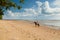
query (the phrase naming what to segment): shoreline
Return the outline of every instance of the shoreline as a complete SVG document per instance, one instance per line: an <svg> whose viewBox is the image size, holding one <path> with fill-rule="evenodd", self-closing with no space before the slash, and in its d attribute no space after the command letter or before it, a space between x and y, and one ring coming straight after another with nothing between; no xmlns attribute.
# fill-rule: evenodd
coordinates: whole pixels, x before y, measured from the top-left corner
<svg viewBox="0 0 60 40"><path fill-rule="evenodd" d="M44 25L40 25L39 27L34 25L34 23L29 21L19 20L21 21L16 21L10 20L12 21L8 20L0 20L0 40L60 40L60 30L53 29L48 27Z"/></svg>
<svg viewBox="0 0 60 40"><path fill-rule="evenodd" d="M45 26L52 29L60 30L60 28L57 27L60 27L60 26L49 25L41 23L39 23L39 20L38 22L41 26ZM5 21L25 21L33 23L34 25L33 21L34 22L34 20L32 21L28 20L2 20ZM2 21L1 19L0 21ZM55 21L55 20L54 19L54 21Z"/></svg>

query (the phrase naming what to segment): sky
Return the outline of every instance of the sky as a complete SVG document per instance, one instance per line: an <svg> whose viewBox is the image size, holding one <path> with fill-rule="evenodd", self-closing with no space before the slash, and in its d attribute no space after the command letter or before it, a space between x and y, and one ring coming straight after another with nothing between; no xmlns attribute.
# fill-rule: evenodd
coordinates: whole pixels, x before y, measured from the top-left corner
<svg viewBox="0 0 60 40"><path fill-rule="evenodd" d="M23 6L21 7L23 8L19 10L17 9L11 8L11 10L7 10L4 12L3 19L22 19L27 20L25 19L30 20L60 20L60 0L25 0L24 3L25 4L18 3L20 2L16 0L12 0L19 5Z"/></svg>

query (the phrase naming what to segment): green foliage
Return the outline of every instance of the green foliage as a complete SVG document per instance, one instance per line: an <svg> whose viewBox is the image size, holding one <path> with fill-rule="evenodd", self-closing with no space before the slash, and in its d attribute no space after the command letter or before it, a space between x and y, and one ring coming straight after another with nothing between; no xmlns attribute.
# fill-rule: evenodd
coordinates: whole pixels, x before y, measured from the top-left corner
<svg viewBox="0 0 60 40"><path fill-rule="evenodd" d="M0 15L3 15L4 10L10 9L12 7L20 9L23 8L21 6L16 4L15 2L12 2L12 0L0 0ZM16 0L19 1L20 3L24 3L24 0Z"/></svg>
<svg viewBox="0 0 60 40"><path fill-rule="evenodd" d="M24 0L20 0L20 3L24 3Z"/></svg>
<svg viewBox="0 0 60 40"><path fill-rule="evenodd" d="M19 6L18 5L18 9L21 9L23 7Z"/></svg>

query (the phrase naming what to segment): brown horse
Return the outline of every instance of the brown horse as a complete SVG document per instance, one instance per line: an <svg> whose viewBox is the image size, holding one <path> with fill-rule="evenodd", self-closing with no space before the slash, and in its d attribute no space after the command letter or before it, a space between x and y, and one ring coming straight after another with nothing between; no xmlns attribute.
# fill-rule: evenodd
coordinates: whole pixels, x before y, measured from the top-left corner
<svg viewBox="0 0 60 40"><path fill-rule="evenodd" d="M35 26L39 26L38 27L40 26L39 23L35 22L34 21Z"/></svg>

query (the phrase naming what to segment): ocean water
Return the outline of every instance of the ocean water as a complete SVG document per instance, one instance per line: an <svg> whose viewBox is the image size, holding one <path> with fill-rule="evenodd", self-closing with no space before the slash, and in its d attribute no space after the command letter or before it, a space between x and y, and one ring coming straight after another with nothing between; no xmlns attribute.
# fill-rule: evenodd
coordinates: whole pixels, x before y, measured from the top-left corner
<svg viewBox="0 0 60 40"><path fill-rule="evenodd" d="M60 20L42 20L38 22L41 23L45 25L48 25L48 27L56 29L60 29Z"/></svg>
<svg viewBox="0 0 60 40"><path fill-rule="evenodd" d="M46 25L48 27L55 29L59 29L60 31L60 20L30 20L28 21L33 21L34 22L35 21L39 23L40 25L43 24L41 25Z"/></svg>

